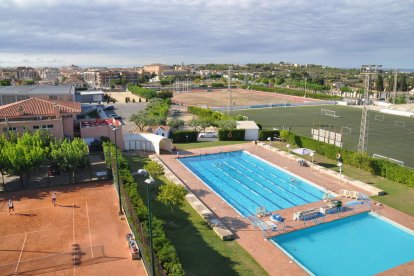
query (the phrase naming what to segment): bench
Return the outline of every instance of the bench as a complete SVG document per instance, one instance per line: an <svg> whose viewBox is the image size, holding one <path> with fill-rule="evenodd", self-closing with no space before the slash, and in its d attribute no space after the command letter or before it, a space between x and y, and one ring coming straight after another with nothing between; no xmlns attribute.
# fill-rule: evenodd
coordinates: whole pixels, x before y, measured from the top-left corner
<svg viewBox="0 0 414 276"><path fill-rule="evenodd" d="M127 239L129 250L130 248L131 256L132 260L138 260L141 258L141 254L139 248L137 244L134 236L132 233L128 233L127 235L126 233L126 241Z"/></svg>

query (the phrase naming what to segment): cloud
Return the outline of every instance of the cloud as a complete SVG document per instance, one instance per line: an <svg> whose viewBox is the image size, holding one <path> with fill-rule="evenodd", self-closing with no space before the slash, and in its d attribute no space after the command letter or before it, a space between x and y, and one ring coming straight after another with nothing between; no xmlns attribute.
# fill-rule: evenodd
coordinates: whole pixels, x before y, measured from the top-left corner
<svg viewBox="0 0 414 276"><path fill-rule="evenodd" d="M118 65L121 61L131 65L140 65L153 61L173 63L224 62L240 63L289 61L294 62L324 64L332 66L358 66L367 62L382 63L391 67L413 67L414 55L410 49L414 42L414 32L413 1L372 0L368 1L337 1L317 0L313 1L239 0L213 0L209 1L191 0L132 0L114 1L104 0L72 1L46 0L20 0L10 1L0 0L0 7L7 7L7 12L0 17L0 57L10 57L17 54L29 55L33 57L62 56L69 57L68 64L79 60L81 65ZM7 58L8 64L13 65L13 60Z"/></svg>

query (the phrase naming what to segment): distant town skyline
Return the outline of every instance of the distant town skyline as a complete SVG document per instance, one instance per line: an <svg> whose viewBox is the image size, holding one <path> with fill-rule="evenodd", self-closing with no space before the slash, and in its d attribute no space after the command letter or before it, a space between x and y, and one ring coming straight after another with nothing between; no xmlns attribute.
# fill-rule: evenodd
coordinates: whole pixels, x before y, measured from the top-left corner
<svg viewBox="0 0 414 276"><path fill-rule="evenodd" d="M158 0L91 0L87 1L73 0L69 2L56 0L0 0L0 8L4 11L0 19L0 67L17 66L63 66L73 64L81 66L140 66L151 63L181 64L222 63L244 64L249 63L277 63L281 61L302 64L316 64L334 67L358 67L362 64L381 64L386 68L414 68L414 27L414 1L371 0L367 1L330 1L316 0L312 1L246 0L213 0L209 1L189 0L162 1Z"/></svg>

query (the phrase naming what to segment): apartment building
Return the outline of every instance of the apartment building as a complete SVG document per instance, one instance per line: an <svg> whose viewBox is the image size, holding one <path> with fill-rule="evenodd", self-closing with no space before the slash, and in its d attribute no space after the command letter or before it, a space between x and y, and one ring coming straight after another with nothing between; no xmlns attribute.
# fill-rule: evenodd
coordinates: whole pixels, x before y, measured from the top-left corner
<svg viewBox="0 0 414 276"><path fill-rule="evenodd" d="M95 87L106 88L107 88L111 86L111 81L118 82L120 79L120 73L117 71L113 70L110 70L106 71L100 71L96 72L96 83Z"/></svg>
<svg viewBox="0 0 414 276"><path fill-rule="evenodd" d="M38 77L38 73L37 72L34 68L30 67L17 67L16 70L16 79L19 80L34 80Z"/></svg>
<svg viewBox="0 0 414 276"><path fill-rule="evenodd" d="M56 68L41 68L37 70L38 72L39 77L43 80L49 80L47 81L53 80L51 81L57 80L57 79L59 75L59 70Z"/></svg>
<svg viewBox="0 0 414 276"><path fill-rule="evenodd" d="M161 73L166 70L170 70L171 68L171 66L163 64L156 63L156 64L145 65L143 68L144 71L149 73L151 74L153 73L157 75L158 76L160 76Z"/></svg>

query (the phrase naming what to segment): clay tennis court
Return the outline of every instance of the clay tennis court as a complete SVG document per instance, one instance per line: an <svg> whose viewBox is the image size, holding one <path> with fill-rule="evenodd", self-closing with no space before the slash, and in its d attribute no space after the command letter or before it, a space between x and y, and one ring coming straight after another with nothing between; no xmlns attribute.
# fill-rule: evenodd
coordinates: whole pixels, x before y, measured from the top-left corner
<svg viewBox="0 0 414 276"><path fill-rule="evenodd" d="M131 260L131 255L125 237L129 230L126 220L121 220L118 214L117 195L113 186L109 183L100 183L61 187L52 190L48 189L40 189L1 194L0 200L0 275L36 275L40 274L53 275L146 275L142 262ZM7 203L8 197L13 200L16 213L9 215ZM53 192L57 193L56 208L52 203L51 196Z"/></svg>
<svg viewBox="0 0 414 276"><path fill-rule="evenodd" d="M270 103L278 104L295 103L314 102L318 102L319 100L281 94L257 91L240 89L231 89L232 93L232 99L233 105L238 106L261 104L272 104ZM180 104L187 105L195 105L211 107L220 107L228 105L228 94L227 89L217 89L210 92L203 90L192 90L192 92L188 92L174 93L173 101Z"/></svg>

